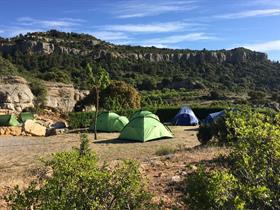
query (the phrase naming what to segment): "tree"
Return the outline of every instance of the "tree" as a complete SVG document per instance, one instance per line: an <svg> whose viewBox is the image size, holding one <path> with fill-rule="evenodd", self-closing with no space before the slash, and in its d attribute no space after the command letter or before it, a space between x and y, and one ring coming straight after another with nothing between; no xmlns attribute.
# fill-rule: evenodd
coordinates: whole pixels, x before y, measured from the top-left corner
<svg viewBox="0 0 280 210"><path fill-rule="evenodd" d="M99 107L99 99L100 91L104 89L109 85L110 81L109 75L107 71L103 68L100 66L99 66L96 68L91 68L93 67L89 64L87 64L86 68L87 80L88 86L93 88L93 89L95 93L95 107L96 109L94 119L94 139L97 140L97 135L96 126L97 118Z"/></svg>
<svg viewBox="0 0 280 210"><path fill-rule="evenodd" d="M118 109L135 109L140 108L141 104L141 97L138 91L132 86L123 81L112 81L108 87L102 91L101 96L101 104L103 108L110 110L119 111Z"/></svg>

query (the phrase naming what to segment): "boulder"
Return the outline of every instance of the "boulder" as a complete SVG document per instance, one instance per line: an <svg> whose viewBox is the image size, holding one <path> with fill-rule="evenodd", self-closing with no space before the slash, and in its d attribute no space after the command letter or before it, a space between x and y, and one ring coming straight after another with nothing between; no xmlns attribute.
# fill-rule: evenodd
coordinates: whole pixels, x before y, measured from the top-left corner
<svg viewBox="0 0 280 210"><path fill-rule="evenodd" d="M32 120L28 120L24 123L24 127L23 127L25 132L31 134L35 136L45 136L46 134L46 127L43 126L39 124Z"/></svg>

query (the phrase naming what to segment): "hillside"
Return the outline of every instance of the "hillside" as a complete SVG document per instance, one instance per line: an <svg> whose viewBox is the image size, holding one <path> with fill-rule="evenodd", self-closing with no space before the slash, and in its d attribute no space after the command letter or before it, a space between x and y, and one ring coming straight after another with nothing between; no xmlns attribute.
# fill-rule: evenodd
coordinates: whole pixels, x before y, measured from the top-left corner
<svg viewBox="0 0 280 210"><path fill-rule="evenodd" d="M107 69L112 79L120 80L124 80L134 85L141 90L145 90L160 89L164 87L178 89L183 87L189 89L198 89L202 88L217 89L217 88L230 91L263 90L271 91L280 89L280 64L268 60L266 54L252 51L244 48L238 48L230 50L217 50L213 51L205 50L200 51L187 49L185 50L161 49L153 47L127 46L113 45L86 34L66 33L53 30L46 32L29 33L8 39L0 39L0 54L5 58L18 67L19 72L26 70L37 77L41 79L68 83L73 82L77 87L86 88L85 82L85 74L84 70L86 63L92 63L94 66L101 65ZM2 75L4 71L0 68Z"/></svg>

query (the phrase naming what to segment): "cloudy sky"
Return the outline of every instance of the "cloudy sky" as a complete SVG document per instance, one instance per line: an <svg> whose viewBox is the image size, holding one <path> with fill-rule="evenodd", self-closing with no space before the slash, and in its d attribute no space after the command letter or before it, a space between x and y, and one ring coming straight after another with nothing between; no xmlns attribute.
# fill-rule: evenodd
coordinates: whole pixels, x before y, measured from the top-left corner
<svg viewBox="0 0 280 210"><path fill-rule="evenodd" d="M266 52L271 60L280 60L280 0L98 0L0 0L0 36L5 37L9 37L14 36L20 33L24 34L28 32L39 31L44 31L52 29L82 33L89 33L101 39L117 44L124 44L163 47L171 48L208 49L229 49L241 46L254 50Z"/></svg>

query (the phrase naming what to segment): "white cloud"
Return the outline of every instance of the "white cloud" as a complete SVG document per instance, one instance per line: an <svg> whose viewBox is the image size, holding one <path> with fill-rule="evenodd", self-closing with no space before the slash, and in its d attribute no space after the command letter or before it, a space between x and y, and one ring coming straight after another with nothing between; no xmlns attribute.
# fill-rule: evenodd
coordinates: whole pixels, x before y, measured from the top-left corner
<svg viewBox="0 0 280 210"><path fill-rule="evenodd" d="M66 18L62 18L54 20L46 20L36 19L29 17L22 17L17 19L20 25L29 26L38 26L46 28L59 27L70 27L79 25L81 24L79 23L84 21L80 19Z"/></svg>
<svg viewBox="0 0 280 210"><path fill-rule="evenodd" d="M176 35L170 36L158 38L146 40L144 44L145 45L155 45L162 44L160 45L169 44L173 44L183 42L190 42L204 40L210 40L219 39L216 37L207 35L204 33L188 33L190 34Z"/></svg>
<svg viewBox="0 0 280 210"><path fill-rule="evenodd" d="M33 32L42 31L44 30L41 28L36 28L20 27L12 26L10 27L3 27L4 29L3 28L3 33L5 36L6 37L11 37L21 34L25 34L29 32Z"/></svg>
<svg viewBox="0 0 280 210"><path fill-rule="evenodd" d="M279 16L280 14L280 9L261 9L259 10L249 10L240 12L224 14L223 15L219 15L213 16L217 18L228 19L247 18L252 17L257 17L274 16Z"/></svg>
<svg viewBox="0 0 280 210"><path fill-rule="evenodd" d="M152 0L144 2L139 0L135 0L133 1L124 1L119 5L117 7L117 11L116 13L118 18L132 18L139 17L154 16L166 13L184 11L192 10L196 8L197 8L196 4L196 1L190 0L181 1L179 0L168 1L166 0L162 1L156 0Z"/></svg>
<svg viewBox="0 0 280 210"><path fill-rule="evenodd" d="M265 42L261 43L251 44L244 45L244 47L252 50L259 51L265 51L263 52L270 51L280 51L280 40L274 40L272 41Z"/></svg>
<svg viewBox="0 0 280 210"><path fill-rule="evenodd" d="M180 31L186 28L187 27L195 26L195 24L190 24L182 22L168 22L164 23L160 23L142 24L133 24L113 25L109 25L102 27L104 30L111 31L118 31L134 33L156 33L169 32Z"/></svg>
<svg viewBox="0 0 280 210"><path fill-rule="evenodd" d="M5 32L2 30L0 30L0 34L3 33Z"/></svg>

